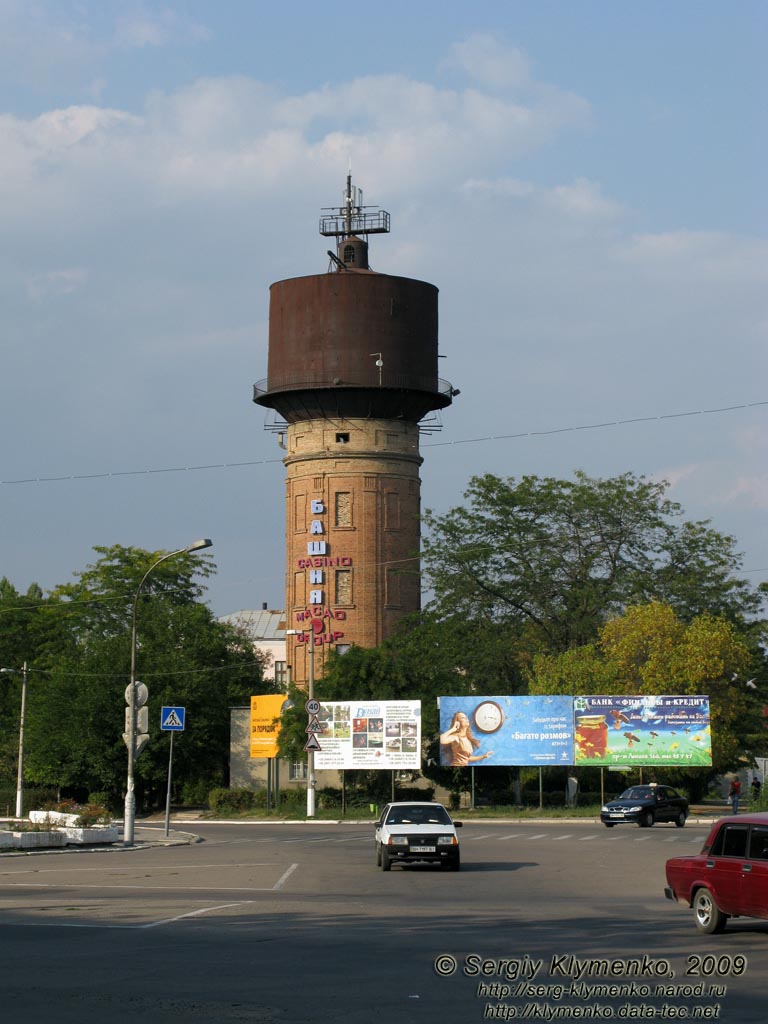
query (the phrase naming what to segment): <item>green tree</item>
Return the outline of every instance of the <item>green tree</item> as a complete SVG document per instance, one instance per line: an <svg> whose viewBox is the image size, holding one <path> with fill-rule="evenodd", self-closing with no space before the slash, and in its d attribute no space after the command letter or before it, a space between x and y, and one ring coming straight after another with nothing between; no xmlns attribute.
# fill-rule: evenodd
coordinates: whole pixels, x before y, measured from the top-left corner
<svg viewBox="0 0 768 1024"><path fill-rule="evenodd" d="M534 660L530 689L531 693L645 695L654 694L709 695L712 727L713 775L734 768L743 754L745 730L750 722L748 692L739 681L755 662L755 653L733 625L724 618L702 613L686 623L669 604L652 602L630 608L604 625L595 643L557 654L540 654ZM701 772L678 772L691 785L702 778Z"/></svg>
<svg viewBox="0 0 768 1024"><path fill-rule="evenodd" d="M163 553L119 546L94 548L100 558L77 576L76 582L59 587L51 595L60 633L68 642L46 658L47 681L30 696L27 778L42 783L86 791L110 792L117 803L125 785L127 755L123 740L125 703L124 694L129 681L131 619L137 587L147 571ZM203 601L203 580L215 570L207 556L186 553L158 565L143 585L137 605L137 676L148 686L150 742L135 765L138 806L157 806L165 789L169 736L160 731L160 707L167 704L186 707L187 728L174 744L174 777L176 789L197 784L211 787L226 782L229 748L229 707L244 703L252 693L267 692L272 686L263 682L261 660L244 634L216 620Z"/></svg>
<svg viewBox="0 0 768 1024"><path fill-rule="evenodd" d="M513 636L522 660L538 651L561 652L593 641L602 624L631 604L655 599L670 603L686 621L706 611L743 624L758 613L761 598L736 574L742 563L733 538L713 530L706 522L682 522L682 507L666 498L667 484L628 474L606 480L594 479L579 471L572 481L527 476L518 481L488 475L473 478L466 493L467 507L456 507L443 516L427 511L424 550L424 580L434 596L427 609L440 619L492 624Z"/></svg>

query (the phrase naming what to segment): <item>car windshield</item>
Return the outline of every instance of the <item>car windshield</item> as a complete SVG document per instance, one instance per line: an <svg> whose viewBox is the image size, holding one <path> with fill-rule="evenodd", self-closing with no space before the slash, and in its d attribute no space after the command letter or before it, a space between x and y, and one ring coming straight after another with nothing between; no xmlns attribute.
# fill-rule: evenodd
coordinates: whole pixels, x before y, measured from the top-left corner
<svg viewBox="0 0 768 1024"><path fill-rule="evenodd" d="M437 824L446 825L450 824L450 817L442 806L433 806L416 805L409 807L393 807L387 815L386 824Z"/></svg>
<svg viewBox="0 0 768 1024"><path fill-rule="evenodd" d="M653 795L653 791L648 787L633 787L626 790L620 795L619 799L626 800L643 800L651 798Z"/></svg>

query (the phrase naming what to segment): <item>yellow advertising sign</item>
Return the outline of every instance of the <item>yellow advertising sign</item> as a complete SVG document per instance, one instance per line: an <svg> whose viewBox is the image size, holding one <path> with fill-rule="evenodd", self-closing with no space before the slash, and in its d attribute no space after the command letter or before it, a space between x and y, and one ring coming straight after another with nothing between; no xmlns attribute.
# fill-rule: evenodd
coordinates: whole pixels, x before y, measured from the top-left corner
<svg viewBox="0 0 768 1024"><path fill-rule="evenodd" d="M277 742L280 730L280 715L282 707L287 698L284 694L251 696L250 730L250 758L269 758L276 757L278 753Z"/></svg>

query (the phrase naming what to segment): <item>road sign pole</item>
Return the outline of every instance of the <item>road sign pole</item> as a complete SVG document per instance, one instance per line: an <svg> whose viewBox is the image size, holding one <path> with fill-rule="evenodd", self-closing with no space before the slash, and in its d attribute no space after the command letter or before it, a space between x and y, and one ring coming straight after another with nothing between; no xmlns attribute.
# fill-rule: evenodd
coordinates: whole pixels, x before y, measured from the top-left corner
<svg viewBox="0 0 768 1024"><path fill-rule="evenodd" d="M316 802L316 785L314 752L312 748L308 753L307 818L315 818ZM309 652L308 695L310 700L314 700L315 664L315 642L314 619L309 632Z"/></svg>
<svg viewBox="0 0 768 1024"><path fill-rule="evenodd" d="M170 731L170 744L168 770L167 790L165 820L165 837L169 836L170 817L171 795L172 765L174 732Z"/></svg>

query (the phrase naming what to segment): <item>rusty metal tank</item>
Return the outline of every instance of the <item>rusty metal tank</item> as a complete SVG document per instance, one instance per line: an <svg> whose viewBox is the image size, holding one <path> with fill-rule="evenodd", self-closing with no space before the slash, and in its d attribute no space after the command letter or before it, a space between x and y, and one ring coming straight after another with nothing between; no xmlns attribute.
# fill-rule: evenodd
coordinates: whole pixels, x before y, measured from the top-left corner
<svg viewBox="0 0 768 1024"><path fill-rule="evenodd" d="M277 411L288 423L319 417L400 417L416 422L430 412L452 404L452 385L438 379L438 289L430 283L358 269L343 269L330 273L283 280L270 286L268 379L254 385L254 401Z"/></svg>

